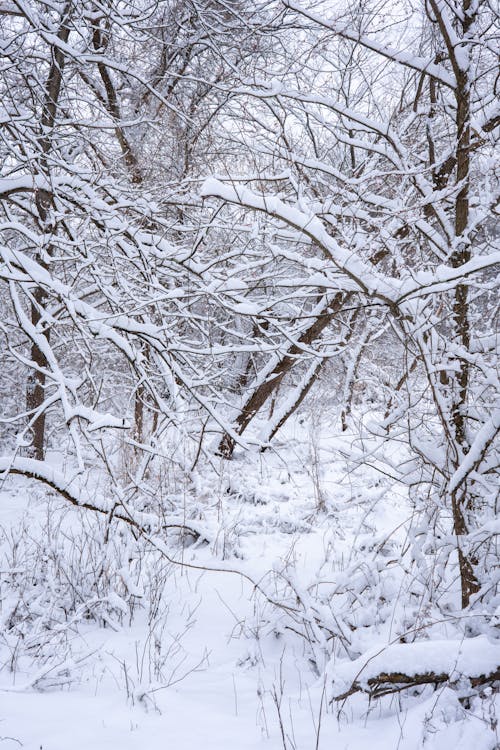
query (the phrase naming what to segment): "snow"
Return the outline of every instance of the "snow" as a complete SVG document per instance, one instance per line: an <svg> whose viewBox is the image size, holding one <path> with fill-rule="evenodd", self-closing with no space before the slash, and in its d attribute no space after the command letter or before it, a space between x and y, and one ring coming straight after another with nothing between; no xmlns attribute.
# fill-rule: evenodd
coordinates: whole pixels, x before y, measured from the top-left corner
<svg viewBox="0 0 500 750"><path fill-rule="evenodd" d="M500 590L498 494L498 391L495 277L500 260L495 215L497 118L495 4L431 2L427 13L413 3L282 3L118 3L104 13L88 2L41 3L17 0L0 3L3 65L0 277L0 749L81 750L92 748L310 750L499 750ZM470 112L470 133L460 120Z"/></svg>
<svg viewBox="0 0 500 750"><path fill-rule="evenodd" d="M453 88L455 84L454 78L447 72L445 68L429 59L422 58L416 54L394 49L388 45L378 42L370 36L361 34L340 23L328 20L312 12L293 0L285 0L285 4L296 11L352 41L362 41L363 45L372 50L393 61L409 67L421 72L426 72L446 86Z"/></svg>
<svg viewBox="0 0 500 750"><path fill-rule="evenodd" d="M411 677L416 675L433 674L437 675L448 674L453 682L463 677L470 678L478 677L494 673L500 670L500 642L489 642L486 636L478 637L460 641L433 640L403 644L393 644L367 652L357 660L337 666L333 663L328 673L335 684L335 689L342 684L346 690L356 681L363 684L383 673L394 673L407 675Z"/></svg>
<svg viewBox="0 0 500 750"><path fill-rule="evenodd" d="M397 296L391 279L385 278L377 273L365 262L351 250L345 249L338 244L335 239L327 233L322 223L316 216L305 213L298 208L285 203L275 196L259 195L244 187L236 188L213 178L208 178L203 184L199 192L202 197L217 197L228 202L235 203L273 215L300 230L317 242L324 252L339 270L343 271L349 279L354 281L362 291L368 291L375 297L379 297L384 300L395 301Z"/></svg>
<svg viewBox="0 0 500 750"><path fill-rule="evenodd" d="M500 645L487 634L465 639L452 623L429 628L413 643L399 643L392 630L398 630L401 569L394 562L408 522L407 499L389 483L380 484L377 473L366 468L358 475L344 472L342 461L326 461L338 442L331 430L315 423L320 476L312 470L308 441L313 423L292 419L275 452L246 454L223 466L219 479L204 468L197 479L200 525L209 541L177 549L173 540L164 547L177 564L162 564L162 554L145 544L139 558L129 543L116 538L116 582L101 599L90 600L86 606L108 613L105 628L77 609L68 627L63 621L52 633L53 652L41 663L24 651L14 672L9 670L13 642L6 625L18 600L8 594L7 580L26 580L22 553L16 567L0 564L0 604L4 625L0 654L0 715L3 746L53 750L144 747L159 750L167 745L183 750L201 747L216 750L283 750L279 712L286 736L293 737L286 750L337 747L353 750L415 750L430 747L449 750L492 747L492 733L480 720L482 705L472 696L472 707L465 711L455 691L444 686L404 698L403 709L383 698L372 708L360 694L341 709L330 699L356 681L363 683L383 670L415 674L422 671L449 672L453 681L486 673L500 664ZM0 529L15 531L19 523L27 523L35 539L51 518L57 528L62 519L65 539L89 531L87 511L67 510L65 501L47 494L35 481L12 476L0 490ZM55 484L65 487L60 458L54 453L44 474ZM340 635L333 656L320 622ZM151 618L151 586L158 586L156 615ZM79 490L97 501L95 480ZM21 458L18 466L35 475L38 465ZM0 553L8 553L8 536L0 537ZM301 632L315 634L315 646L300 636ZM326 508L318 513L318 491ZM142 574L130 563L138 559Z"/></svg>
<svg viewBox="0 0 500 750"><path fill-rule="evenodd" d="M462 483L467 476L474 468L479 466L485 453L486 447L493 442L500 430L500 409L494 409L491 416L486 422L478 431L467 454L456 471L450 479L448 490L451 494Z"/></svg>

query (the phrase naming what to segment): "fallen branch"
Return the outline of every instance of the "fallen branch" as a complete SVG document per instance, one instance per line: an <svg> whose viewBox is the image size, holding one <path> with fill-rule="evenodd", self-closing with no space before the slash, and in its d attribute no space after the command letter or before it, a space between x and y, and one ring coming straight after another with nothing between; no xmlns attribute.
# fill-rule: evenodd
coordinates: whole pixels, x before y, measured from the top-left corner
<svg viewBox="0 0 500 750"><path fill-rule="evenodd" d="M332 697L332 701L343 701L355 693L364 693L373 698L428 684L436 686L446 684L454 688L466 679L472 688L489 685L500 680L500 644L489 641L484 635L473 638L458 640L428 640L409 643L394 643L364 655L352 662L344 662L334 665L332 677L337 686L338 693Z"/></svg>
<svg viewBox="0 0 500 750"><path fill-rule="evenodd" d="M151 534L151 527L158 527L158 518L153 514L130 510L122 500L102 505L81 495L78 490L70 487L74 480L68 480L65 476L42 461L26 458L16 458L12 459L0 458L0 478L9 474L17 474L40 481L52 489L71 504L79 508L90 510L125 522L164 557L171 564L185 568L200 571L237 574L257 591L272 605L290 614L298 612L297 608L276 600L266 592L260 582L255 580L244 571L229 567L215 567L179 560L172 557L166 546L165 541L156 534ZM182 523L162 523L159 530L163 531L173 529L192 535L198 540L207 539L202 531Z"/></svg>
<svg viewBox="0 0 500 750"><path fill-rule="evenodd" d="M427 684L439 685L445 683L452 687L457 685L463 678L467 678L472 688L489 685L500 680L500 665L490 673L477 676L460 675L451 677L448 673L440 673L428 672L412 675L397 672L381 673L375 677L370 678L365 682L354 681L348 690L334 697L335 702L341 701L358 692L363 692L371 698L377 698L411 688Z"/></svg>
<svg viewBox="0 0 500 750"><path fill-rule="evenodd" d="M55 470L44 462L35 459L23 458L10 459L0 458L0 475L4 474L21 475L41 482L57 493L75 507L88 510L120 520L124 522L141 534L147 531L149 527L158 525L158 519L155 515L137 511L131 511L121 499L116 498L113 503L107 503L101 504L97 501L83 496L77 488L70 487L74 482L68 479L61 473ZM203 539L204 535L202 531L184 523L161 523L161 530L166 531L175 529L193 536L196 540Z"/></svg>

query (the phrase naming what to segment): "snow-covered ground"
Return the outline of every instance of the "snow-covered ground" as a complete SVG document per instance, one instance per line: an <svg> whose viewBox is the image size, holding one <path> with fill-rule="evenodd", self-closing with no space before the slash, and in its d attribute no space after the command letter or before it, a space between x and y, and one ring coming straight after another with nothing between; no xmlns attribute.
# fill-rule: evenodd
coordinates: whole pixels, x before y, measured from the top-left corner
<svg viewBox="0 0 500 750"><path fill-rule="evenodd" d="M402 558L413 510L405 493L373 471L353 472L343 462L327 430L315 437L313 452L307 427L296 422L274 452L241 455L211 471L201 471L184 488L184 513L206 531L205 538L182 549L175 538L168 544L173 563L139 539L135 541L118 524L111 526L113 538L104 543L105 526L27 479L11 478L3 484L0 496L1 551L0 572L0 748L38 750L132 749L287 750L491 750L500 747L496 731L497 695L491 686L477 691L466 679L485 674L500 664L500 647L491 629L463 639L463 624L453 617L440 619L424 597L417 575L410 575ZM369 679L389 671L408 674L450 673L450 680L371 698ZM352 695L335 700L356 685Z"/></svg>

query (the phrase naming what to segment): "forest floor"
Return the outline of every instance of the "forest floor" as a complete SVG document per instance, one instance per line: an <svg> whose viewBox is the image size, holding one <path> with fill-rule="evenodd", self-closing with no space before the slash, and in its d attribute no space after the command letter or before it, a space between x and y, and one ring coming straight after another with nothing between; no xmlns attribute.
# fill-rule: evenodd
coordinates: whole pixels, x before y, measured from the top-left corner
<svg viewBox="0 0 500 750"><path fill-rule="evenodd" d="M104 749L247 750L492 750L500 747L496 731L497 695L492 689L466 697L445 684L427 686L372 700L361 693L337 702L332 684L349 687L357 677L358 665L388 652L388 644L400 643L405 627L419 622L414 610L425 608L408 583L401 552L408 540L408 524L414 512L406 493L373 469L354 471L341 457L338 438L326 428L296 419L272 452L237 454L234 460L197 474L194 484L174 486L176 507L205 531L203 539L182 548L172 539L172 556L184 565L162 561L161 554L130 543L128 534L117 533L105 548L87 545L87 535L103 531L86 512L67 508L65 502L27 479L10 478L0 492L0 750L73 750ZM438 673L448 647L456 661L461 653L460 628L452 619L424 628L419 659ZM490 633L470 638L469 661L494 660L500 650ZM100 583L106 576L111 582L101 595L91 591L90 570ZM402 662L409 672L414 667L415 649Z"/></svg>

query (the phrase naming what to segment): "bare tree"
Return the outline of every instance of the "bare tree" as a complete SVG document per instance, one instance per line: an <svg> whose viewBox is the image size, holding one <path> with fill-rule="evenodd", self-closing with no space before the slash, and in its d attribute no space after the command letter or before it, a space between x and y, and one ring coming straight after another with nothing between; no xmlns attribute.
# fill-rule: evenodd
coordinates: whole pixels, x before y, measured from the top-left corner
<svg viewBox="0 0 500 750"><path fill-rule="evenodd" d="M499 259L490 230L499 192L489 160L498 130L498 108L490 92L497 84L492 44L498 18L487 3L432 1L421 8L404 7L400 24L394 24L392 43L383 42L375 24L384 22L364 4L353 25L350 8L343 16L325 17L294 2L285 3L310 34L311 43L301 60L304 72L301 80L284 69L280 80L262 81L244 92L259 108L267 104L295 123L288 144L283 137L276 150L282 162L289 165L295 180L287 192L259 192L241 183L241 176L231 175L227 181L208 180L202 194L263 215L277 227L288 228L318 253L308 253L304 268L321 270L324 289L335 289L355 307L378 306L407 353L408 373L402 379L422 394L420 399L409 396L404 412L410 446L426 468L425 480L435 487L451 513L460 573L462 606L466 608L482 588L473 531L484 521L484 494L494 497L494 440L499 428L494 392L499 385L491 366L494 353L489 349L490 301L493 270ZM351 76L349 94L337 52L339 41L368 55L366 67L357 69L358 81L370 80L363 99L356 100ZM251 394L236 418L236 427L242 431L264 402ZM272 383L288 363L287 354L267 381L261 393L272 391ZM418 37L408 38L407 18L418 26ZM395 466L388 468L406 482L413 481ZM388 83L398 94L383 95ZM229 455L231 441L225 438L222 446ZM281 259L289 259L291 253L281 250Z"/></svg>
<svg viewBox="0 0 500 750"><path fill-rule="evenodd" d="M129 396L135 392L135 437L141 442L146 437L144 403L150 404L157 426L159 414L173 413L178 392L185 386L215 414L212 397L205 401L205 378L193 377L194 341L204 350L204 334L200 335L200 319L209 320L204 309L205 281L194 255L203 246L197 214L199 201L192 193L192 180L207 166L203 153L216 142L214 128L235 83L260 52L259 41L265 17L241 3L189 2L131 3L125 11L120 3L68 1L59 15L40 2L20 2L2 16L9 64L3 84L6 113L3 124L4 180L1 186L4 236L7 240L1 276L9 286L15 320L10 322L9 341L13 342L15 330L32 351L28 358L19 340L10 353L30 371L26 413L11 413L9 423L27 418L28 427L18 438L23 446L30 432L34 458L44 460L46 416L59 403L74 439L83 412L68 404L102 400L101 374L93 373L87 362L96 332L82 329L66 294L82 298L99 321L128 315L125 340L107 336L108 346L118 345L114 369L123 368L123 356L134 370L127 382L113 377ZM187 354L165 342L177 334L189 341ZM85 376L73 387L61 372L81 368ZM128 422L128 409L114 402L122 414L115 424ZM153 326L158 336L158 347L145 334ZM214 162L224 153L218 146L211 157ZM68 334L75 337L76 348L68 348ZM12 276L14 261L25 269ZM136 344L124 341L140 331ZM30 322L25 318L26 304L31 307ZM27 271L28 259L36 264ZM65 291L56 291L62 281Z"/></svg>

